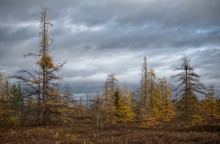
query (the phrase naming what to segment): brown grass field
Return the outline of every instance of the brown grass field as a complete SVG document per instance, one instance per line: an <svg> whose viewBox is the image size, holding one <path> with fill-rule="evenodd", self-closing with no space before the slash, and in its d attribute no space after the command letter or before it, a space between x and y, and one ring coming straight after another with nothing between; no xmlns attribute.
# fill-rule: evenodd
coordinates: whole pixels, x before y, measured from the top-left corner
<svg viewBox="0 0 220 144"><path fill-rule="evenodd" d="M63 126L31 127L18 127L10 128L1 126L0 131L0 143L5 144L156 144L168 144L172 143L183 144L191 144L195 143L204 144L220 144L220 125L214 125L210 126L206 125L200 126L193 126L189 127L183 126L178 126L178 129L176 126L169 124L152 128L146 128L140 127L140 123L138 122L121 123L113 124L106 123L101 125L100 127L96 127L94 122L90 120L76 120L73 125L64 127Z"/></svg>

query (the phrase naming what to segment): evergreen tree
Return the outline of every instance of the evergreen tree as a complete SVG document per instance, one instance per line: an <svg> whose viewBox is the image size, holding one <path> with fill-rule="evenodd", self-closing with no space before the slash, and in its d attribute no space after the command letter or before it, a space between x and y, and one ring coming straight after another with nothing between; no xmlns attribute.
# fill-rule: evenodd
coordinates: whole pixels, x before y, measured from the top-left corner
<svg viewBox="0 0 220 144"><path fill-rule="evenodd" d="M120 95L119 90L116 90L114 93L114 104L116 109L120 108L119 107L120 101L119 103L120 99Z"/></svg>

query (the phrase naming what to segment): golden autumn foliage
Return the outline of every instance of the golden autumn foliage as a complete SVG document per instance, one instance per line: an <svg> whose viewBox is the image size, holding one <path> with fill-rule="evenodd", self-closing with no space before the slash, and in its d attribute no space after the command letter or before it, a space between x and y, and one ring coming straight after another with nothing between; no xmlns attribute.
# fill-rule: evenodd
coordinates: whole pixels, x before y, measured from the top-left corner
<svg viewBox="0 0 220 144"><path fill-rule="evenodd" d="M207 94L206 94L205 98L202 102L202 106L203 112L202 114L205 120L208 121L214 120L216 119L220 119L220 104L218 100L215 96L214 88L212 85L208 90Z"/></svg>
<svg viewBox="0 0 220 144"><path fill-rule="evenodd" d="M47 17L47 12L44 7L41 14L40 29L40 49L36 55L38 69L32 73L24 70L24 76L17 76L22 81L24 85L17 85L16 83L11 86L9 82L0 71L0 125L7 125L15 126L26 125L39 125L43 126L56 125L69 126L81 121L86 120L93 125L95 120L96 124L95 129L98 131L104 127L102 126L111 122L113 127L125 122L130 123L138 123L138 128L151 129L148 127L160 127L172 124L170 127L179 129L178 121L182 124L183 120L185 125L191 124L197 126L220 119L220 106L219 99L216 98L213 87L209 89L204 99L200 100L198 94L202 94L203 84L199 82L199 76L194 72L193 67L190 66L189 61L185 56L183 59L183 63L177 70L181 72L174 76L180 84L178 88L174 90L177 92L177 98L173 99L173 92L167 80L158 78L154 69L148 67L146 56L144 59L141 76L140 87L137 92L133 92L125 85L122 89L114 73L109 73L103 86L103 93L91 99L91 104L86 104L83 98L73 101L71 92L63 90L62 83L56 83L62 78L56 73L61 69L63 65L55 65L53 59L49 51L51 45L51 41L49 35L49 28L51 24ZM64 136L65 131L61 128L54 134L55 140ZM25 92L24 97L22 91ZM69 134L67 137L71 137Z"/></svg>
<svg viewBox="0 0 220 144"><path fill-rule="evenodd" d="M116 109L116 113L117 119L124 122L131 121L135 119L134 106L135 108L134 97L132 93L127 87L125 84L124 89L123 89L118 93L119 99L118 98L118 103L115 109Z"/></svg>
<svg viewBox="0 0 220 144"><path fill-rule="evenodd" d="M159 118L160 116L160 121L164 122L168 122L172 120L173 120L176 115L175 107L174 106L172 100L172 92L165 79L161 79L159 82L161 97L162 104L161 111L159 115L160 115Z"/></svg>
<svg viewBox="0 0 220 144"><path fill-rule="evenodd" d="M38 63L39 63L40 66L44 67L49 68L49 69L54 67L53 61L51 57L48 55L44 56L43 56Z"/></svg>
<svg viewBox="0 0 220 144"><path fill-rule="evenodd" d="M12 123L17 121L13 121L14 119L14 113L15 113L13 109L12 104L10 100L11 98L11 93L10 84L6 79L5 81L4 75L1 71L0 74L0 123L6 125L10 125L15 123Z"/></svg>
<svg viewBox="0 0 220 144"><path fill-rule="evenodd" d="M175 117L175 110L171 97L172 97L172 93L165 79L157 79L156 74L153 69L148 69L147 63L147 59L145 57L142 69L142 75L140 93L140 103L139 110L142 117L141 117L143 121L141 126L151 126L170 121Z"/></svg>

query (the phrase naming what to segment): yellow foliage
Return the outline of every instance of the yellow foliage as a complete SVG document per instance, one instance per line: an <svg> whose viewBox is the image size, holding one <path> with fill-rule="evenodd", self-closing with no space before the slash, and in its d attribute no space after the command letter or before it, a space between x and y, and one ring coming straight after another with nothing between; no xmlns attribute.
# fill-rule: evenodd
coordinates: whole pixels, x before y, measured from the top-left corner
<svg viewBox="0 0 220 144"><path fill-rule="evenodd" d="M60 93L56 90L54 89L48 92L51 97L60 97Z"/></svg>
<svg viewBox="0 0 220 144"><path fill-rule="evenodd" d="M214 97L214 90L212 89L210 89L203 102L202 109L203 107L203 114L202 112L204 119L208 120L219 119L220 119L220 108L219 110L220 105L217 98Z"/></svg>
<svg viewBox="0 0 220 144"><path fill-rule="evenodd" d="M194 114L193 116L192 114L192 118L191 122L193 125L197 125L204 124L204 120L202 116L198 114Z"/></svg>
<svg viewBox="0 0 220 144"><path fill-rule="evenodd" d="M43 67L52 68L54 66L52 58L48 55L44 56L40 59L39 64L39 65Z"/></svg>
<svg viewBox="0 0 220 144"><path fill-rule="evenodd" d="M18 117L14 116L10 116L12 117L9 117L7 121L8 121L9 125L18 126L20 125L20 121Z"/></svg>
<svg viewBox="0 0 220 144"><path fill-rule="evenodd" d="M133 111L132 107L130 107L126 105L122 105L122 107L121 105L117 111L118 118L124 122L130 121L134 120L135 116L134 112Z"/></svg>
<svg viewBox="0 0 220 144"><path fill-rule="evenodd" d="M43 80L40 78L36 78L34 79L30 82L37 84L38 84Z"/></svg>
<svg viewBox="0 0 220 144"><path fill-rule="evenodd" d="M160 120L159 122L157 116L153 115L147 115L149 116L144 116L144 117L143 121L144 120L141 124L141 127L150 127L160 124Z"/></svg>

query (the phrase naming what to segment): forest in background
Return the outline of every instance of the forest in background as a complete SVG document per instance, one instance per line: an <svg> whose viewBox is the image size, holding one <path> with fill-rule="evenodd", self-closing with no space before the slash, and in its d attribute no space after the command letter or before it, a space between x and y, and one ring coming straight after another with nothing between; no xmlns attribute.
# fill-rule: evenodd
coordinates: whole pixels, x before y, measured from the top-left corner
<svg viewBox="0 0 220 144"><path fill-rule="evenodd" d="M40 27L40 48L38 53L31 53L24 55L27 57L31 56L36 58L36 64L39 68L32 71L22 70L18 72L13 76L8 77L6 73L0 72L0 123L1 127L20 129L29 126L42 126L46 129L50 126L61 126L64 128L54 132L55 138L62 138L64 134L69 134L65 128L72 127L77 127L82 124L80 121L93 126L98 129L109 126L117 126L121 124L131 130L130 126L135 123L135 127L144 129L155 128L168 128L177 130L184 129L188 129L196 126L200 130L204 130L206 126L214 131L219 131L220 109L220 99L216 96L214 86L206 88L199 80L200 76L196 73L191 65L188 57L184 56L178 68L176 68L176 75L172 76L173 80L180 84L172 91L165 78L158 78L153 69L148 67L147 58L144 56L140 80L140 85L138 90L133 92L127 87L126 82L123 86L119 86L117 76L112 73L108 74L103 87L103 91L97 91L97 95L90 100L89 105L85 105L82 99L75 99L68 86L62 86L58 83L62 78L57 74L66 63L55 64L53 58L50 54L50 48L52 44L48 31L52 25L47 17L47 11L44 7L41 12ZM9 83L9 79L16 79L17 83ZM199 99L198 94L204 95L204 99ZM85 130L84 125L81 128ZM13 135L13 132L8 132ZM75 140L78 138L72 138Z"/></svg>

